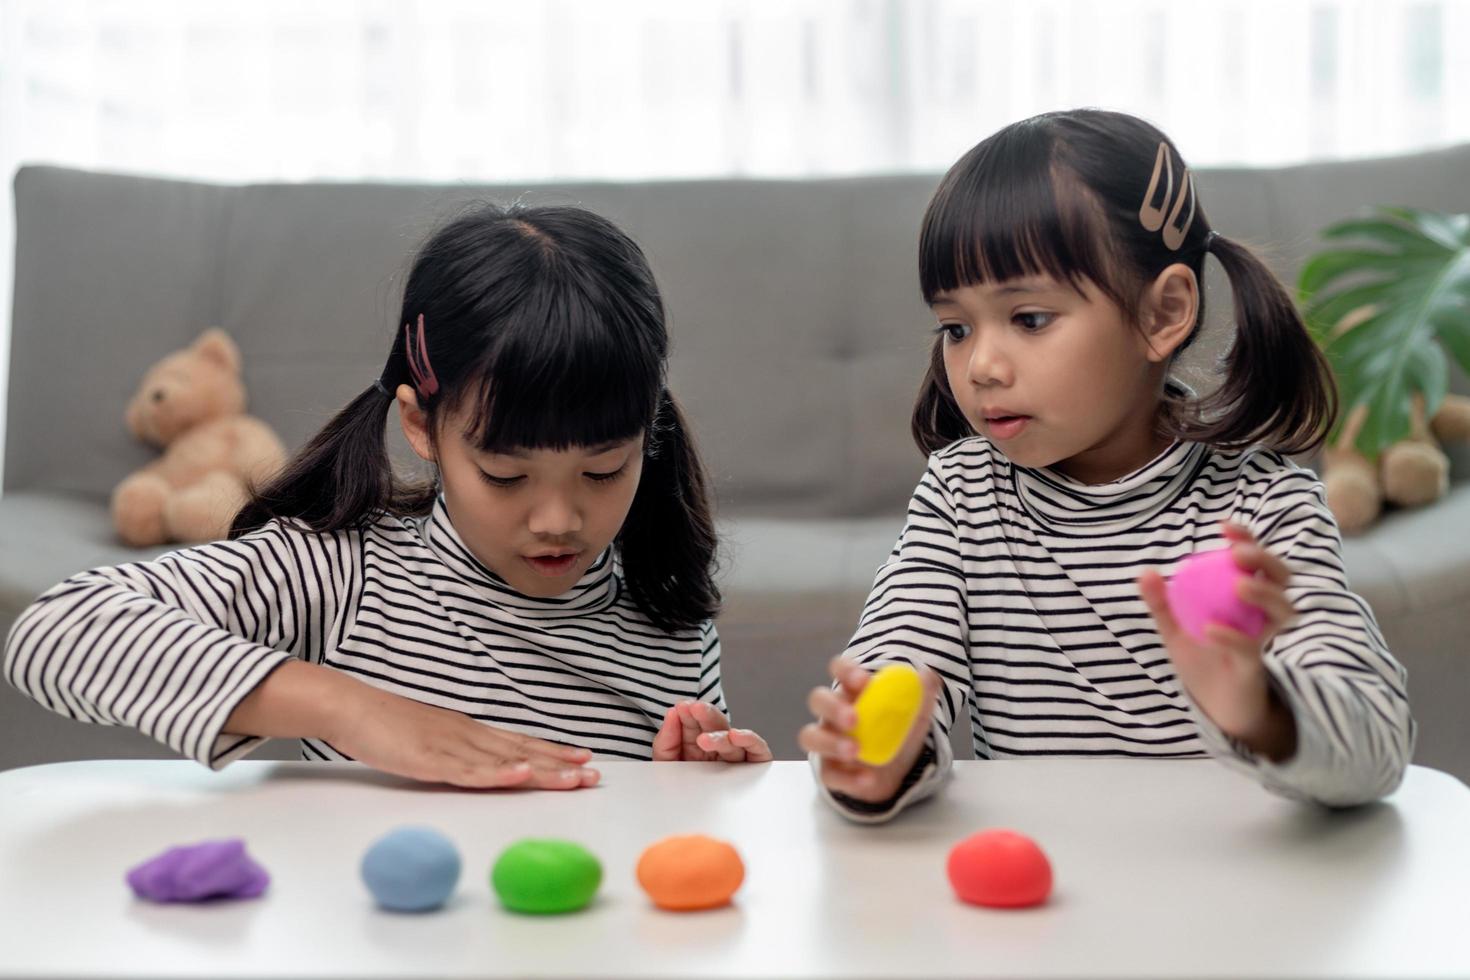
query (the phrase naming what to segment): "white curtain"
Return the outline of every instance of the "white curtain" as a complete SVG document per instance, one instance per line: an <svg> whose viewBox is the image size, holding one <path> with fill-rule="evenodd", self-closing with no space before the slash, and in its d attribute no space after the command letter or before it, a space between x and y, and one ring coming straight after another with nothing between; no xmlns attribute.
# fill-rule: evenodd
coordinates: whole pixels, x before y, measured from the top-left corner
<svg viewBox="0 0 1470 980"><path fill-rule="evenodd" d="M1214 0L832 0L420 0L254 0L246 5L164 0L0 0L0 172L8 182L19 163L35 162L226 181L402 179L455 181L724 176L793 176L942 170L966 148L1004 123L1052 108L1093 105L1130 110L1162 125L1194 165L1266 164L1401 152L1470 139L1470 0ZM13 223L8 191L0 208L0 433L3 429Z"/></svg>

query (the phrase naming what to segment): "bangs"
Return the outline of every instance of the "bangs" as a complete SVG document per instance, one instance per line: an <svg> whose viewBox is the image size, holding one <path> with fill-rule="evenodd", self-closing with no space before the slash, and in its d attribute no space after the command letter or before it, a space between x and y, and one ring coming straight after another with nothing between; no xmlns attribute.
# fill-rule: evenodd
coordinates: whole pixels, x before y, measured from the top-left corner
<svg viewBox="0 0 1470 980"><path fill-rule="evenodd" d="M651 427L664 381L661 354L638 341L650 333L632 318L659 313L636 309L606 296L598 305L564 280L552 284L543 279L511 311L506 311L496 331L497 343L488 350L475 369L480 382L467 388L464 401L471 413L464 436L485 453L521 450L561 450L627 441Z"/></svg>
<svg viewBox="0 0 1470 980"><path fill-rule="evenodd" d="M941 293L972 285L998 283L1030 276L1046 276L1084 295L1083 283L1091 281L1117 301L1110 267L1105 260L1108 235L1105 216L1091 195L1053 159L1054 137L1040 125L1015 124L978 145L958 161L946 175L925 213L920 237L920 280L924 302L932 306Z"/></svg>

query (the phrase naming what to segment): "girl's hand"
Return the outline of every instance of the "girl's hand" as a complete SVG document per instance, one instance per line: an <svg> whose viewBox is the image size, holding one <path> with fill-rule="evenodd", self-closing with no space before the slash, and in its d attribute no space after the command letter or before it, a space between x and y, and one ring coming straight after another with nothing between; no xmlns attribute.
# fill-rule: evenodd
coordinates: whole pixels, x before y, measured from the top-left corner
<svg viewBox="0 0 1470 980"><path fill-rule="evenodd" d="M925 665L919 668L924 687L922 706L898 754L885 766L873 767L857 760L858 745L848 734L856 724L854 702L871 677L871 671L840 655L829 662L829 673L838 684L837 688L817 687L809 694L808 707L818 720L803 727L799 734L799 743L804 750L819 755L821 779L827 790L868 802L879 802L893 798L920 754L931 725L940 686L939 676Z"/></svg>
<svg viewBox="0 0 1470 980"><path fill-rule="evenodd" d="M773 757L765 740L749 729L732 729L726 716L711 704L701 701L683 701L668 709L653 743L653 761L712 761L764 763L772 761Z"/></svg>
<svg viewBox="0 0 1470 980"><path fill-rule="evenodd" d="M488 726L457 712L424 704L364 684L351 706L338 715L343 719L324 734L327 741L341 752L375 769L414 779L471 788L521 787L540 789L568 790L596 785L601 774L585 765L592 756L587 749L575 748Z"/></svg>
<svg viewBox="0 0 1470 980"><path fill-rule="evenodd" d="M1213 623L1207 626L1205 642L1197 641L1178 625L1168 605L1164 578L1155 570L1144 571L1137 582L1180 681L1204 713L1225 732L1278 762L1290 757L1295 752L1296 730L1293 718L1270 685L1263 657L1264 648L1296 615L1285 591L1292 574L1285 563L1258 544L1250 531L1239 525L1225 522L1223 529L1237 565L1253 577L1238 581L1237 597L1265 612L1267 624L1261 636L1254 639L1234 629Z"/></svg>

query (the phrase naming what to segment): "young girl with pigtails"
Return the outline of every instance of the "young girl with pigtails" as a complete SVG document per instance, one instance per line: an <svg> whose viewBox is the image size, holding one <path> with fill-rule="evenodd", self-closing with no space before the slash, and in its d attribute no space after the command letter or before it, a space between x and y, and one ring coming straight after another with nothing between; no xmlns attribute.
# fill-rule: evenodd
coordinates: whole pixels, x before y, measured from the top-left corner
<svg viewBox="0 0 1470 980"><path fill-rule="evenodd" d="M706 472L666 381L668 339L661 296L641 249L610 222L579 208L482 206L453 219L426 242L413 263L391 352L382 374L333 419L236 518L230 540L71 577L41 596L14 624L5 653L5 678L44 706L80 721L132 726L198 762L220 769L270 737L300 737L306 759L359 761L392 774L463 786L574 789L597 783L596 759L767 761L772 756L758 734L729 727L721 685L719 640L711 620L721 598L711 575L716 544ZM385 449L386 418L394 408L412 450L436 468L433 483L405 485L395 477Z"/></svg>
<svg viewBox="0 0 1470 980"><path fill-rule="evenodd" d="M1286 289L1247 247L1214 228L1178 148L1154 126L1123 113L1087 110L1050 113L1009 125L971 149L945 175L924 216L919 247L920 287L936 321L932 359L911 421L915 441L929 459L896 547L879 570L854 638L830 667L835 683L808 696L815 720L800 732L826 797L855 822L881 822L941 788L951 764L949 729L967 714L978 758L1059 757L1214 758L1283 795L1333 805L1359 804L1389 794L1404 776L1415 738L1402 667L1392 658L1368 606L1346 582L1338 531L1316 476L1286 458L1320 446L1337 412L1334 384ZM1265 614L1259 636L1212 624L1199 639L1180 626L1166 598L1165 579L1191 554L1225 548L1244 572L1235 596ZM895 661L921 668L928 701L892 762L872 766L857 759L854 703L874 668ZM1200 398L1173 375L1176 358L1196 339L1204 318L1203 273L1208 256L1220 264L1233 291L1235 332L1218 389Z"/></svg>

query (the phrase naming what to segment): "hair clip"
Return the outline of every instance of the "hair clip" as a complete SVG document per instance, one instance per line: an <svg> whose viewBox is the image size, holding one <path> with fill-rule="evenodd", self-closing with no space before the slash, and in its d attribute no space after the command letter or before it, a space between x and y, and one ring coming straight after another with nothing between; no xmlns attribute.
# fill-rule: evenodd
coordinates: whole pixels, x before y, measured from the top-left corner
<svg viewBox="0 0 1470 980"><path fill-rule="evenodd" d="M1192 173L1186 168L1183 173L1178 197L1174 197L1174 180L1171 154L1166 143L1160 141L1153 170L1143 203L1139 211L1139 220L1145 230L1152 232L1162 230L1163 243L1171 250L1178 250L1184 242L1195 215L1196 199ZM1163 198L1156 207L1153 202L1162 176L1165 182ZM1190 210L1181 225L1178 220L1187 197Z"/></svg>
<svg viewBox="0 0 1470 980"><path fill-rule="evenodd" d="M423 396L433 396L439 389L439 384L429 361L426 349L424 333L424 315L420 314L417 321L417 343L415 344L411 326L405 323L405 355L416 388Z"/></svg>

